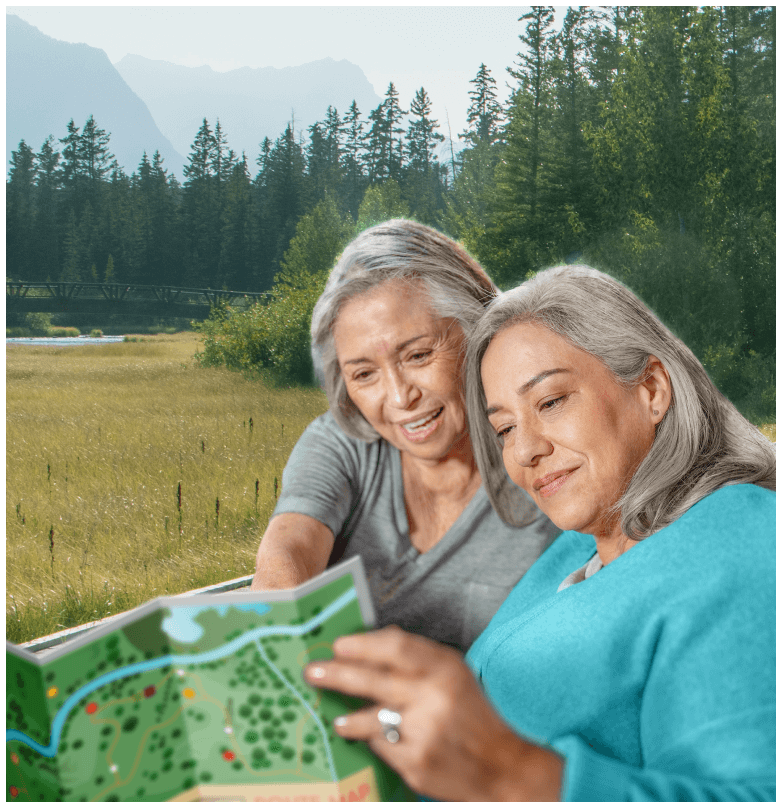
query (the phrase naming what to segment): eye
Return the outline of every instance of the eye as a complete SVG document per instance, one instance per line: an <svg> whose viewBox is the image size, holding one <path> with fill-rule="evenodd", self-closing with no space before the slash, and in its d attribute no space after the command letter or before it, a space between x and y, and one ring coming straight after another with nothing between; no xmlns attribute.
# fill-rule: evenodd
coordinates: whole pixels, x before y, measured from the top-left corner
<svg viewBox="0 0 782 808"><path fill-rule="evenodd" d="M499 429L495 432L496 436L501 447L504 447L506 438L510 433L514 427L511 425Z"/></svg>
<svg viewBox="0 0 782 808"><path fill-rule="evenodd" d="M431 355L432 351L430 350L425 350L421 351L418 351L412 354L409 358L413 361L419 362L424 360Z"/></svg>
<svg viewBox="0 0 782 808"><path fill-rule="evenodd" d="M372 374L371 370L366 369L364 370L360 370L355 373L352 378L355 381L365 381L370 378Z"/></svg>
<svg viewBox="0 0 782 808"><path fill-rule="evenodd" d="M554 409L562 403L566 399L567 395L563 395L556 398L543 402L540 406L540 410L550 410Z"/></svg>

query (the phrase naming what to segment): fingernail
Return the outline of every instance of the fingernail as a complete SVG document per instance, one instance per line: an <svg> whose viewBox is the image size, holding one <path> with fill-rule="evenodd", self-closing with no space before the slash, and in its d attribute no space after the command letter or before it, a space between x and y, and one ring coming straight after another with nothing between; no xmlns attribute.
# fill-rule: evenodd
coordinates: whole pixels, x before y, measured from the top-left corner
<svg viewBox="0 0 782 808"><path fill-rule="evenodd" d="M333 722L334 726L339 727L341 727L347 724L347 718L344 716L338 716L340 717L335 718Z"/></svg>
<svg viewBox="0 0 782 808"><path fill-rule="evenodd" d="M307 669L307 677L313 679L322 679L325 675L325 670L321 667L315 666L317 667L311 667Z"/></svg>

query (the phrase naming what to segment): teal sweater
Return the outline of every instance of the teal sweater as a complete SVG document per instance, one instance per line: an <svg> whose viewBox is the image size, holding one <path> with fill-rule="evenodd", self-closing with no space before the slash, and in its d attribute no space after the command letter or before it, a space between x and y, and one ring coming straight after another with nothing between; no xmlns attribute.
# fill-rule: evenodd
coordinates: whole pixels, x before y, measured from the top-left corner
<svg viewBox="0 0 782 808"><path fill-rule="evenodd" d="M588 801L775 800L775 493L752 485L727 486L700 501L673 524L636 545L587 580L557 592L558 584L595 554L594 538L574 532L563 533L524 576L468 653L468 660L497 710L521 736L554 748L565 760L562 800Z"/></svg>

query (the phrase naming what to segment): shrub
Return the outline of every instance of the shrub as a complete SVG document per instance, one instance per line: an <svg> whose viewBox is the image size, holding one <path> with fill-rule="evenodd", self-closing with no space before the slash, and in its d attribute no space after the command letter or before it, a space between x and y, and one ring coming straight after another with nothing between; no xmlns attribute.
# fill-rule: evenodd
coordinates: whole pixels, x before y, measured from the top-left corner
<svg viewBox="0 0 782 808"><path fill-rule="evenodd" d="M93 338L102 338L103 336L103 332L99 329L95 328L90 331L90 337Z"/></svg>
<svg viewBox="0 0 782 808"><path fill-rule="evenodd" d="M47 336L52 326L50 314L41 312L32 312L25 315L24 322L26 327L32 336Z"/></svg>
<svg viewBox="0 0 782 808"><path fill-rule="evenodd" d="M78 328L72 327L50 327L46 336L58 338L67 337L76 337L80 336L80 332Z"/></svg>

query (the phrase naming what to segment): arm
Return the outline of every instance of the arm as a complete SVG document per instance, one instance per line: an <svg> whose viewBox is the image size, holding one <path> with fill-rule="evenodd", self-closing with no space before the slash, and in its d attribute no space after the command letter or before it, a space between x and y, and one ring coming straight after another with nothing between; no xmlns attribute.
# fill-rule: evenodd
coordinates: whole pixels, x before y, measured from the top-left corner
<svg viewBox="0 0 782 808"><path fill-rule="evenodd" d="M256 590L271 590L292 588L324 571L334 544L334 535L329 528L313 517L296 513L281 513L271 519L262 539L256 558L256 571L250 588Z"/></svg>

